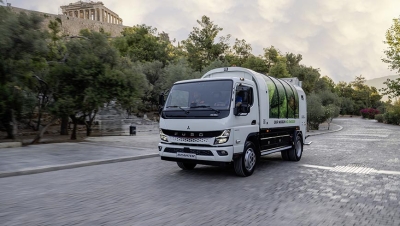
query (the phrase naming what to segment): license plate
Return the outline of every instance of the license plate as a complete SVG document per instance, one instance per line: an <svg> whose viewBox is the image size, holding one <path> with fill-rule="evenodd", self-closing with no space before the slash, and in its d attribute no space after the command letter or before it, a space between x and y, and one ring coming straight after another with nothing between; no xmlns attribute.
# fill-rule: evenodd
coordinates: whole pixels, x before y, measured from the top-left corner
<svg viewBox="0 0 400 226"><path fill-rule="evenodd" d="M196 159L196 154L188 153L177 152L176 155L177 158L194 159Z"/></svg>

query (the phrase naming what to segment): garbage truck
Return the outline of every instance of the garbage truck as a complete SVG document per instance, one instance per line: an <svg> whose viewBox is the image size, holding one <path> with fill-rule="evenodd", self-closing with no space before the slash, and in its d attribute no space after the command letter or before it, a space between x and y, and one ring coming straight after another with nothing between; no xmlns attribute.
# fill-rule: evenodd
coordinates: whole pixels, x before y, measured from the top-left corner
<svg viewBox="0 0 400 226"><path fill-rule="evenodd" d="M199 79L184 80L174 83L169 92L160 94L160 120L159 125L160 139L158 149L161 160L174 161L182 170L192 170L198 164L222 166L233 166L236 175L245 177L252 175L260 158L265 155L280 152L283 160L292 161L299 161L302 156L305 139L307 117L306 96L301 86L301 82L296 78L288 78L280 79L258 73L249 69L238 67L228 67L210 70Z"/></svg>

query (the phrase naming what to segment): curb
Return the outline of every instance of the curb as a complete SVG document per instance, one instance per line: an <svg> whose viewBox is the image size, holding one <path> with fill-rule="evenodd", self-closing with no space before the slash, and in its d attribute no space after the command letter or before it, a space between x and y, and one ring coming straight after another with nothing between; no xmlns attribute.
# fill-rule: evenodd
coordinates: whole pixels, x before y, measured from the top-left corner
<svg viewBox="0 0 400 226"><path fill-rule="evenodd" d="M341 126L336 124L330 123L333 125L335 125L339 127L339 129L330 131L322 132L318 133L308 134L307 133L306 138L312 136L321 135L323 134L336 132L340 131L344 128Z"/></svg>
<svg viewBox="0 0 400 226"><path fill-rule="evenodd" d="M15 171L4 172L0 172L0 178L10 177L17 176L35 174L54 171L60 170L77 168L82 167L98 165L104 164L122 162L150 158L159 156L158 152L157 154L151 154L135 156L125 157L110 159L100 160L88 161L84 161L67 164L61 165L53 165L31 168L27 168Z"/></svg>
<svg viewBox="0 0 400 226"><path fill-rule="evenodd" d="M4 143L0 143L0 148L9 148L20 147L22 146L22 142L2 142Z"/></svg>

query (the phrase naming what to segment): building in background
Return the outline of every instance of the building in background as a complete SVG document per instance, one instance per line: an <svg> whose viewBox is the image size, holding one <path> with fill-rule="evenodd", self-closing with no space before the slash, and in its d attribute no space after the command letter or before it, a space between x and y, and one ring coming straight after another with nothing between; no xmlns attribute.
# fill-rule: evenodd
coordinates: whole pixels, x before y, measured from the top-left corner
<svg viewBox="0 0 400 226"><path fill-rule="evenodd" d="M89 2L77 1L79 2L71 3L68 5L61 6L62 12L63 15L71 17L84 19L103 22L107 23L114 24L122 25L123 21L116 13L104 6L104 5L101 1L95 2L91 1Z"/></svg>

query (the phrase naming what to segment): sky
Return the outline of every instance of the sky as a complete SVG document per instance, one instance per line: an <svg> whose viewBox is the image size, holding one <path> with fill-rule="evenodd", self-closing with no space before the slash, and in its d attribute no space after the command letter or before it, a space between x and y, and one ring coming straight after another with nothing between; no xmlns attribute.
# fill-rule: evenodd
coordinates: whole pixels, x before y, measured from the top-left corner
<svg viewBox="0 0 400 226"><path fill-rule="evenodd" d="M170 38L179 41L186 39L203 15L207 16L217 25L222 28L221 37L231 33L231 44L236 38L243 39L252 46L253 54L258 55L263 54L263 48L273 46L283 53L289 52L302 55L303 59L300 63L315 68L319 68L322 76L327 75L336 83L340 81L353 81L356 76L363 75L367 80L397 73L388 69L388 65L380 60L385 57L384 50L388 47L384 43L386 30L392 25L393 19L400 17L400 0L337 0L333 1L311 0L170 0L102 0L105 6L119 15L123 20L123 24L127 26L133 26L137 24L145 24L156 28L159 32L163 31L169 34ZM59 6L71 3L78 0L2 0L16 7L55 14L61 13Z"/></svg>

